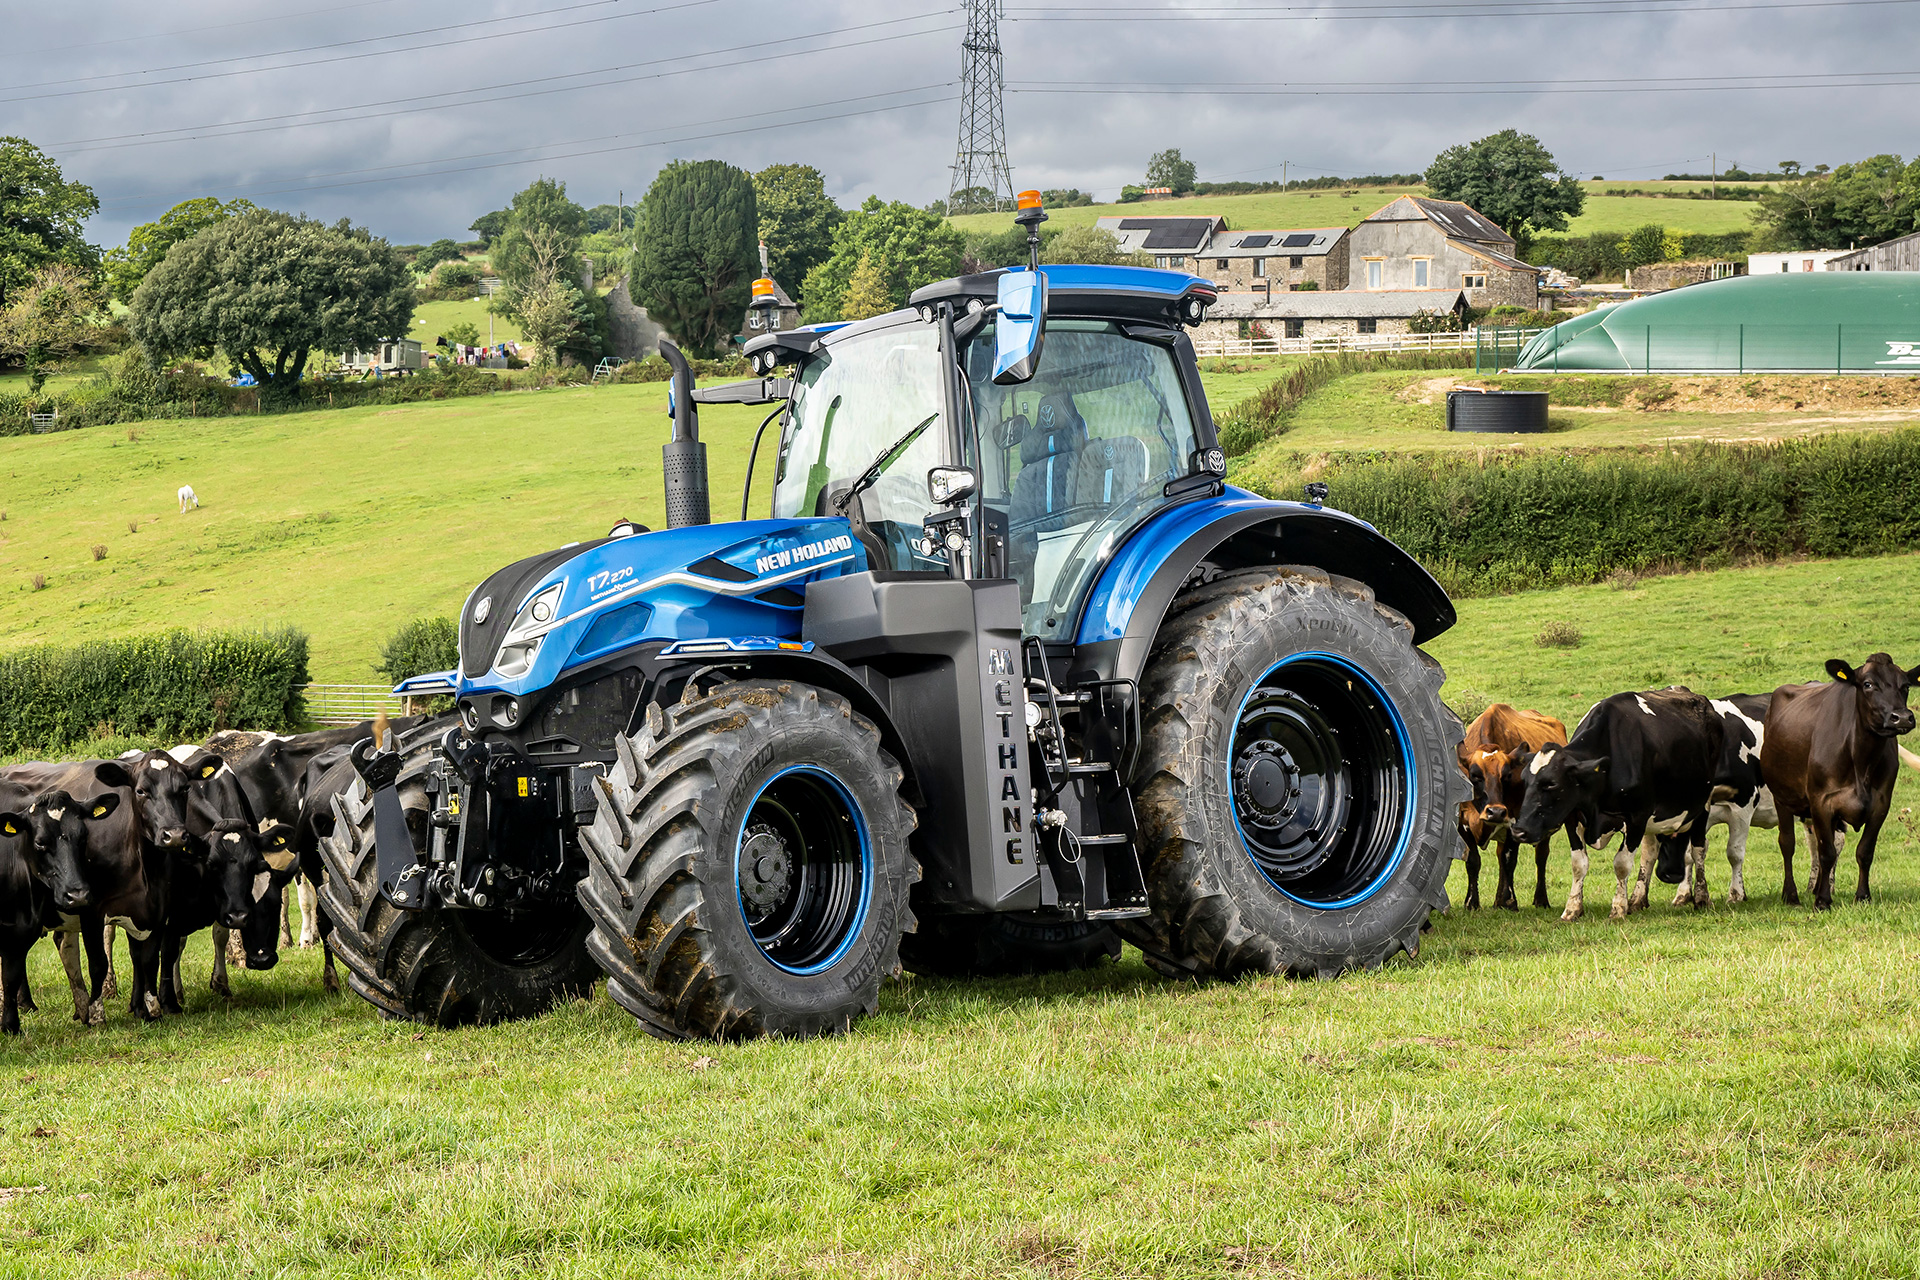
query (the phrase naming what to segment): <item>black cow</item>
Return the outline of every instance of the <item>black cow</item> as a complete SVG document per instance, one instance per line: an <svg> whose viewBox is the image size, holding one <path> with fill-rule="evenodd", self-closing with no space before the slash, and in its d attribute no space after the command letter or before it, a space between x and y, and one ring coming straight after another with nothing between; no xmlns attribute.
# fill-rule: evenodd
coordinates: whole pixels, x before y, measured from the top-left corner
<svg viewBox="0 0 1920 1280"><path fill-rule="evenodd" d="M91 976L88 1021L103 1022L102 989L108 967L103 926L110 921L127 930L135 977L129 1011L148 1021L158 1017L157 975L162 928L167 914L168 855L145 826L135 796L135 779L116 761L88 761L65 765L21 765L8 772L12 781L34 792L23 821L31 835L28 856L31 873L48 891L63 929L78 929L87 954Z"/></svg>
<svg viewBox="0 0 1920 1280"><path fill-rule="evenodd" d="M31 826L27 814L33 798L28 791L0 776L0 1034L20 1034L20 1013L36 1009L27 979L26 958L33 945L47 931L60 929L61 920L48 889L33 873ZM59 933L57 943L63 964L67 965L77 1020L86 1021L89 1003L87 986L78 971L76 932Z"/></svg>
<svg viewBox="0 0 1920 1280"><path fill-rule="evenodd" d="M1617 920L1648 904L1648 883L1657 853L1655 837L1685 833L1689 836L1688 859L1703 862L1707 816L1723 743L1723 723L1708 701L1683 689L1615 694L1595 705L1581 721L1563 749L1543 748L1528 761L1529 783L1518 819L1512 824L1515 837L1529 843L1545 838L1556 826L1564 826L1572 848L1572 883L1562 920L1573 921L1582 913L1582 894L1591 850L1602 848L1614 831L1625 835L1614 861L1616 888L1610 915ZM1630 897L1627 885L1636 847L1641 853L1638 882Z"/></svg>

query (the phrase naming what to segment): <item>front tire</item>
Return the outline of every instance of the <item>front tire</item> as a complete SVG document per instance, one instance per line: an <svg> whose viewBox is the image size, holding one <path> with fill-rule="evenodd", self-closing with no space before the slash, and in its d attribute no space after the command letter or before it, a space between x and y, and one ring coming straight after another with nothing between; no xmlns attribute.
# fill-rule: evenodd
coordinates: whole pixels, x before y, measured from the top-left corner
<svg viewBox="0 0 1920 1280"><path fill-rule="evenodd" d="M1454 763L1461 723L1438 699L1442 669L1412 644L1412 625L1360 583L1304 567L1238 573L1200 590L1163 627L1141 685L1149 717L1135 791L1152 915L1120 926L1159 972L1178 977L1234 977L1251 971L1329 977L1348 969L1377 967L1402 949L1413 956L1431 910L1448 906L1445 883L1458 838L1454 818L1467 784Z"/></svg>
<svg viewBox="0 0 1920 1280"><path fill-rule="evenodd" d="M880 981L898 972L901 935L915 927L907 898L921 871L907 848L916 815L900 794L904 772L881 746L879 730L834 693L795 683L752 679L726 683L669 707L649 706L640 733L618 738L616 765L602 785L598 814L581 836L591 867L579 895L594 923L588 949L608 976L608 994L653 1033L668 1038L807 1037L845 1031L854 1020L877 1011Z"/></svg>
<svg viewBox="0 0 1920 1280"><path fill-rule="evenodd" d="M472 911L443 908L400 910L380 896L373 833L373 804L364 782L357 777L332 801L333 829L318 842L326 873L320 903L335 925L328 942L348 972L349 988L390 1017L445 1027L491 1023L540 1015L559 1001L588 995L599 975L584 946L589 922L573 905L539 912ZM427 801L423 780L432 747L456 721L451 717L423 723L399 737L403 766L397 787L417 849L425 849Z"/></svg>

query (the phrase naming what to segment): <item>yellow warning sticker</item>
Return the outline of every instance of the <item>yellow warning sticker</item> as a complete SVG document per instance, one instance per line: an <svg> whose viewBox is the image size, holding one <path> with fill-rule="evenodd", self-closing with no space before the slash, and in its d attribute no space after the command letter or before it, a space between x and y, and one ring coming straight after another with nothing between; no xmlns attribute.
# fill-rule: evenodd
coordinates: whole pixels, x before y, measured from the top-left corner
<svg viewBox="0 0 1920 1280"><path fill-rule="evenodd" d="M526 777L522 776L517 779L518 789L518 795L523 798L529 796L529 786L530 780Z"/></svg>
<svg viewBox="0 0 1920 1280"><path fill-rule="evenodd" d="M458 816L460 811L460 801L458 792L450 792L448 798L448 811L450 816Z"/></svg>

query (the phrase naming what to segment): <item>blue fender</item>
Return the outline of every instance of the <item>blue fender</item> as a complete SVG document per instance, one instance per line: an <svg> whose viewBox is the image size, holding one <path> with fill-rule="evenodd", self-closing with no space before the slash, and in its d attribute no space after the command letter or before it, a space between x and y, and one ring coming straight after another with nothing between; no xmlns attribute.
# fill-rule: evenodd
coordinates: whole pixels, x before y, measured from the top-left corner
<svg viewBox="0 0 1920 1280"><path fill-rule="evenodd" d="M1457 617L1445 592L1424 567L1368 523L1346 513L1312 504L1270 500L1228 485L1220 495L1170 507L1142 524L1116 551L1089 592L1076 634L1076 664L1107 678L1138 679L1160 625L1174 599L1204 561L1224 569L1286 564L1309 565L1369 584L1380 603L1396 609L1412 622L1416 644L1450 629Z"/></svg>

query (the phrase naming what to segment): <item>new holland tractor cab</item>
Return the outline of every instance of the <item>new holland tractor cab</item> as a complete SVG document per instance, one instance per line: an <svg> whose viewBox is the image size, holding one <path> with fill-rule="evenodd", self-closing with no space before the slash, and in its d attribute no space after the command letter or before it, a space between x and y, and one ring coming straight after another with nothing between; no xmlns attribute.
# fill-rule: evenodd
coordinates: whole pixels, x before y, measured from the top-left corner
<svg viewBox="0 0 1920 1280"><path fill-rule="evenodd" d="M960 277L918 290L904 309L858 323L769 332L746 344L757 380L698 390L674 346L665 530L631 527L515 562L475 587L460 611L457 715L353 751L358 776L334 802L324 901L355 991L393 1015L446 1024L534 1014L597 980L651 1032L672 1037L828 1034L875 1010L881 981L901 968L940 974L1046 970L1090 963L1132 941L1160 973L1195 978L1270 971L1322 977L1415 951L1431 909L1442 907L1463 783L1454 759L1461 726L1437 697L1442 670L1416 646L1455 621L1447 596L1417 563L1370 526L1318 502L1270 501L1228 485L1189 335L1216 291L1187 273L1125 267L1036 266ZM700 404L772 404L780 434L768 519L710 522ZM1038 196L1027 194L1019 216L1037 247Z"/></svg>

